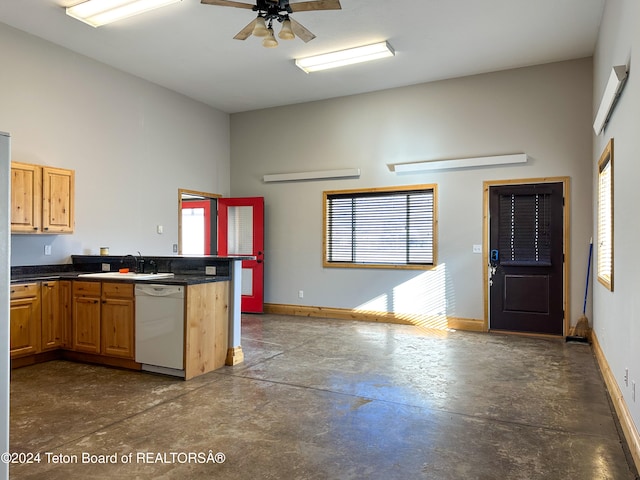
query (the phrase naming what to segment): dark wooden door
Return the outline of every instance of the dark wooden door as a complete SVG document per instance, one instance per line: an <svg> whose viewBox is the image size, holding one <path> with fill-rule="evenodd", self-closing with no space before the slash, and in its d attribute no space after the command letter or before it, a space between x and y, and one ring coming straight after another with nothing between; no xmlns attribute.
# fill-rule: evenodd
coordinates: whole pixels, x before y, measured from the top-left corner
<svg viewBox="0 0 640 480"><path fill-rule="evenodd" d="M563 335L564 322L563 233L564 217L563 183L550 183L496 186L490 187L489 201L490 215L490 309L489 329L496 330Z"/></svg>

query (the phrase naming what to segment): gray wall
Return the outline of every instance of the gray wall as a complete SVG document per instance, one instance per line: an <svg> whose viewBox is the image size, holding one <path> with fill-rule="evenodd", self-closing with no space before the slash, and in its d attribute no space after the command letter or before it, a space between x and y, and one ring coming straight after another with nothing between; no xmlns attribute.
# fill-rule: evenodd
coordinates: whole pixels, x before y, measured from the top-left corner
<svg viewBox="0 0 640 480"><path fill-rule="evenodd" d="M607 0L594 60L594 104L593 119L612 67L616 65L630 64L630 75L618 104L604 133L594 139L592 171L596 180L598 159L610 138L614 139L614 292L609 291L598 282L594 281L593 328L636 426L640 426L640 325L640 276L640 263L637 252L640 227L638 220L637 207L640 203L640 190L637 183L640 177L638 121L640 114L640 82L631 57L633 50L640 51L640 30L636 27L640 13L640 3L636 0ZM593 189L594 193L593 211L595 222L597 203L597 185L594 181ZM631 381L637 384L636 401L632 400ZM629 368L629 386L623 382L625 368Z"/></svg>
<svg viewBox="0 0 640 480"><path fill-rule="evenodd" d="M9 217L10 202L9 191L10 163L9 159L10 137L0 131L0 193L0 242L0 299L0 353L0 454L9 451L9 383L10 372L9 350L10 338L9 313L10 309L9 276L9 260L10 250ZM8 479L8 463L0 461L0 480Z"/></svg>
<svg viewBox="0 0 640 480"><path fill-rule="evenodd" d="M256 195L265 196L266 220L265 301L272 303L347 308L363 307L399 313L446 313L451 317L483 319L482 256L472 253L472 244L483 244L482 229L483 181L558 176L571 176L571 250L573 257L570 274L572 323L582 310L588 244L592 231L591 213L592 103L592 59L583 59L407 87L338 99L231 115L232 189L233 196ZM322 190L419 184L437 182L439 190L439 268L429 272L361 269L322 268ZM526 165L484 168L398 176L388 170L387 163L505 154L525 152L533 159ZM263 184L262 175L267 174L334 169L360 167L363 175L358 179ZM415 291L431 293L427 301L416 302ZM298 290L304 290L304 299L298 299Z"/></svg>
<svg viewBox="0 0 640 480"><path fill-rule="evenodd" d="M12 133L12 160L72 169L76 171L76 229L73 235L13 235L12 266L67 263L71 254L97 254L100 246L109 246L114 255L138 252L149 255L171 255L173 244L178 242L178 188L229 195L230 156L228 115L156 85L119 71L4 25L0 23L0 43L3 47L3 66L0 78L0 128ZM52 246L52 256L44 256L44 247L47 243ZM165 227L162 236L156 233L157 224Z"/></svg>

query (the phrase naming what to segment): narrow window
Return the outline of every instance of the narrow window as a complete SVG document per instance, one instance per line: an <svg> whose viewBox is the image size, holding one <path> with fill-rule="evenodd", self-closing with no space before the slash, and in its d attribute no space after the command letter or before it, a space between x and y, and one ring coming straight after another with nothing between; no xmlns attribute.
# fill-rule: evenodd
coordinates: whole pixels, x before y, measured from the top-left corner
<svg viewBox="0 0 640 480"><path fill-rule="evenodd" d="M613 150L613 138L608 143L598 163L598 203L597 236L597 279L608 289L613 292Z"/></svg>
<svg viewBox="0 0 640 480"><path fill-rule="evenodd" d="M399 187L365 190L334 191L324 192L325 221L324 226L324 266L331 267L425 268L431 268L436 263L436 185L421 185L408 187Z"/></svg>

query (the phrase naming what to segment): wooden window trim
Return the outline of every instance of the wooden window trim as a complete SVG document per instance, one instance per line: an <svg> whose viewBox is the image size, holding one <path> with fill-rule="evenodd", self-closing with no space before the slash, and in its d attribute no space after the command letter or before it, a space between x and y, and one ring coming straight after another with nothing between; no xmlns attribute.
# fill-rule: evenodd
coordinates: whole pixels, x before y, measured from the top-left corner
<svg viewBox="0 0 640 480"><path fill-rule="evenodd" d="M323 192L323 235L322 239L323 243L322 253L323 257L323 266L327 268L368 268L389 269L412 270L431 270L437 266L438 234L438 193L437 184L420 184L418 185L382 187L363 189L352 189L327 191ZM350 194L383 193L413 191L418 190L431 190L433 195L432 230L432 263L426 264L389 264L334 262L327 261L327 200L329 196L339 194Z"/></svg>
<svg viewBox="0 0 640 480"><path fill-rule="evenodd" d="M614 281L614 167L613 163L614 157L614 142L612 137L607 144L598 162L598 183L597 233L597 255L596 259L597 271L597 279L602 285L610 291L613 291ZM603 195L601 182L602 176L602 172L608 167L609 180L608 189L608 205L602 205ZM608 231L602 231L602 215L609 215L607 224L609 225ZM605 242L609 242L608 248L603 248ZM602 268L606 268L605 272Z"/></svg>

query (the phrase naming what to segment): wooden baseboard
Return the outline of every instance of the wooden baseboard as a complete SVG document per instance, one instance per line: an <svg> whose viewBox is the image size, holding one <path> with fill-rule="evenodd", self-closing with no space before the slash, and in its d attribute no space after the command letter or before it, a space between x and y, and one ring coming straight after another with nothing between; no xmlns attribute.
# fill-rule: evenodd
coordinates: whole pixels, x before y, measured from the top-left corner
<svg viewBox="0 0 640 480"><path fill-rule="evenodd" d="M91 354L82 352L63 350L62 353L62 359L84 363L89 363L133 370L141 370L141 364L134 361L134 360L95 354Z"/></svg>
<svg viewBox="0 0 640 480"><path fill-rule="evenodd" d="M481 332L485 331L483 320L451 317L440 315L399 314L392 312L378 312L329 307L306 306L268 303L264 305L264 312L271 314L312 317L387 323L414 325L426 328L445 330L449 329Z"/></svg>
<svg viewBox="0 0 640 480"><path fill-rule="evenodd" d="M241 346L237 346L228 349L227 352L225 364L231 366L239 364L244 361L244 355Z"/></svg>
<svg viewBox="0 0 640 480"><path fill-rule="evenodd" d="M11 368L20 368L26 366L42 363L62 358L61 350L58 349L49 351L11 359Z"/></svg>
<svg viewBox="0 0 640 480"><path fill-rule="evenodd" d="M608 390L631 454L635 464L636 469L640 470L640 435L632 418L624 398L613 373L610 368L597 339L597 336L593 330L590 335L595 356L603 375Z"/></svg>

